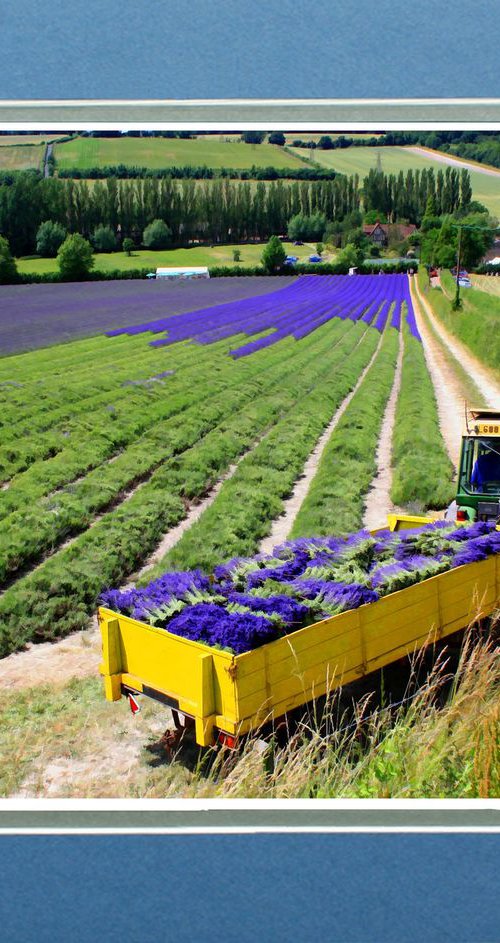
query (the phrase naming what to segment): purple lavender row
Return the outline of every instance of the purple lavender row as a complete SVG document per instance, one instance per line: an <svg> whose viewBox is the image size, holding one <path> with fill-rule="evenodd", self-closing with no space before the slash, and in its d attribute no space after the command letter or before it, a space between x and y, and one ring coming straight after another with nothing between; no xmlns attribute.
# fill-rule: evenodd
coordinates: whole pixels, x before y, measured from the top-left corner
<svg viewBox="0 0 500 943"><path fill-rule="evenodd" d="M243 357L270 346L288 336L298 339L307 335L332 318L361 320L382 332L392 309L391 327L400 328L402 303L408 304L408 321L412 334L418 337L406 274L392 274L373 276L301 276L292 284L271 293L201 309L184 315L174 315L116 331L109 332L109 336L147 332L162 333L166 335L150 342L152 346L158 347L188 340L203 344L210 344L240 334L254 339L229 352L235 358Z"/></svg>

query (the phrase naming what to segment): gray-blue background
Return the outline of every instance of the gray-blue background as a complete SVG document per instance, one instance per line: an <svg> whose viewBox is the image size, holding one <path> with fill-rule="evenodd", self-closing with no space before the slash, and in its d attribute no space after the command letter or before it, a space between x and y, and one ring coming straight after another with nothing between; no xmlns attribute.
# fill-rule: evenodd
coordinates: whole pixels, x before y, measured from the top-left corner
<svg viewBox="0 0 500 943"><path fill-rule="evenodd" d="M498 893L499 843L497 835L280 835L191 836L3 837L1 842L0 881L1 940L5 943L51 943L111 941L149 941L183 943L314 943L497 943L500 939L500 897Z"/></svg>
<svg viewBox="0 0 500 943"><path fill-rule="evenodd" d="M499 7L493 0L457 0L447 4L429 0L405 4L395 0L315 0L306 4L295 0L102 0L3 0L0 6L0 99L149 98L208 98L231 97L302 98L343 97L494 97L499 95L498 39Z"/></svg>

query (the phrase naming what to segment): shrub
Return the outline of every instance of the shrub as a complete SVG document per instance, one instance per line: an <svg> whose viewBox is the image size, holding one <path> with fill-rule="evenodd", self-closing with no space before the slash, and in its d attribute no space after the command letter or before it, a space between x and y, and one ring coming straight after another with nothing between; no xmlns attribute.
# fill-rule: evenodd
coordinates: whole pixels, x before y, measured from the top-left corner
<svg viewBox="0 0 500 943"><path fill-rule="evenodd" d="M61 246L58 252L57 257L60 275L63 280L85 280L88 276L94 264L94 260L90 243L79 234L77 233L67 237Z"/></svg>
<svg viewBox="0 0 500 943"><path fill-rule="evenodd" d="M145 247L150 249L159 250L168 248L172 240L172 231L162 219L154 219L145 229L143 235L143 243Z"/></svg>
<svg viewBox="0 0 500 943"><path fill-rule="evenodd" d="M67 235L67 231L60 223L47 220L39 226L36 237L36 251L39 256L55 258L59 249Z"/></svg>
<svg viewBox="0 0 500 943"><path fill-rule="evenodd" d="M117 242L115 233L111 227L100 224L94 231L91 238L92 244L96 252L102 252L102 253L115 251L117 246Z"/></svg>
<svg viewBox="0 0 500 943"><path fill-rule="evenodd" d="M286 142L285 135L281 132L274 132L270 134L269 139L269 144L274 144L280 146L284 146Z"/></svg>
<svg viewBox="0 0 500 943"><path fill-rule="evenodd" d="M286 252L281 242L277 236L271 236L267 244L264 248L261 259L263 267L267 272L272 273L282 268L286 257Z"/></svg>
<svg viewBox="0 0 500 943"><path fill-rule="evenodd" d="M319 212L311 215L306 215L302 213L297 214L290 219L288 225L288 236L292 241L299 240L317 240L321 239L326 228L326 217L324 213Z"/></svg>
<svg viewBox="0 0 500 943"><path fill-rule="evenodd" d="M9 244L7 239L1 236L0 237L0 284L10 284L18 281L18 274L16 264L11 253Z"/></svg>

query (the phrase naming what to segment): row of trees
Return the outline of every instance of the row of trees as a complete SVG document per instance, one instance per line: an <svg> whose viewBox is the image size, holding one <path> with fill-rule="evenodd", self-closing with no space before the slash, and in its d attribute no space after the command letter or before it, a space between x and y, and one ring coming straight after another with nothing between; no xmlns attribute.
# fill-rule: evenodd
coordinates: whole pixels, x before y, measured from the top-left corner
<svg viewBox="0 0 500 943"><path fill-rule="evenodd" d="M212 168L204 165L200 166L189 165L160 168L151 168L128 164L104 165L82 168L58 168L57 162L52 156L49 160L52 176L57 168L57 176L62 179L105 179L112 177L119 179L135 179L160 178L206 180L225 178L240 180L257 180L268 181L281 179L308 180L333 180L337 175L336 171L312 163L302 166L279 168L272 166L252 166L248 168ZM310 159L305 157L306 163Z"/></svg>
<svg viewBox="0 0 500 943"><path fill-rule="evenodd" d="M288 220L299 212L309 216L319 211L328 219L340 219L359 207L361 198L358 177L337 177L330 181L289 183L234 183L224 179L207 182L159 180L118 181L112 178L94 183L47 178L43 179L31 171L15 174L10 183L0 184L0 231L9 241L16 256L35 252L39 226L46 221L57 223L68 233L79 232L89 240L99 226L110 227L121 242L127 237L140 244L145 229L153 220L162 219L172 232L172 245L186 245L195 240L212 243L268 239L271 234L286 232Z"/></svg>
<svg viewBox="0 0 500 943"><path fill-rule="evenodd" d="M375 210L385 215L390 222L405 218L411 223L419 225L425 214L429 197L433 202L437 215L449 214L469 207L473 198L469 170L448 167L444 170L439 169L436 173L432 167L414 171L410 169L405 174L401 171L398 175L384 173L380 165L370 170L363 183L363 203L366 211Z"/></svg>

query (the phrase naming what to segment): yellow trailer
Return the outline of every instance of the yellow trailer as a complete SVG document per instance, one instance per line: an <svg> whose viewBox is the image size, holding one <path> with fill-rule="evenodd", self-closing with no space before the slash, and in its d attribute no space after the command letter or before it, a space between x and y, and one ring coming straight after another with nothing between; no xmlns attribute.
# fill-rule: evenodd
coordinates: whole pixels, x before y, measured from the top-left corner
<svg viewBox="0 0 500 943"><path fill-rule="evenodd" d="M233 655L181 637L103 608L98 613L102 636L103 660L101 667L107 700L116 701L123 695L146 694L194 721L196 742L203 747L220 740L227 743L281 717L288 712L465 627L475 620L490 615L500 603L500 556L491 556L483 561L452 569L357 609L344 612L299 630L244 654ZM390 529L419 526L430 519L392 515L389 520Z"/></svg>

